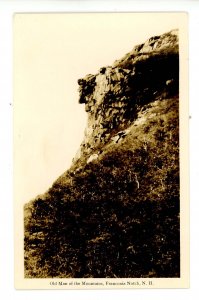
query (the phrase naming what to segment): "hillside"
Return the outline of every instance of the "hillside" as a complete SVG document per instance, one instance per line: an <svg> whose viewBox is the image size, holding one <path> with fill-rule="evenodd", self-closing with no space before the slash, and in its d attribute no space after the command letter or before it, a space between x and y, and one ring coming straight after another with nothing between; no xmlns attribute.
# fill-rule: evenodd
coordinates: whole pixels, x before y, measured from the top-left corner
<svg viewBox="0 0 199 300"><path fill-rule="evenodd" d="M180 245L179 150L179 70L178 31L174 30L168 33L151 38L141 45L135 46L133 50L110 66L102 67L96 75L90 74L79 80L79 103L85 105L85 109L88 114L88 122L84 138L69 170L59 177L47 192L24 206L25 237L24 241L25 255L25 278L45 278L49 277L72 278L162 277L180 277Z"/></svg>

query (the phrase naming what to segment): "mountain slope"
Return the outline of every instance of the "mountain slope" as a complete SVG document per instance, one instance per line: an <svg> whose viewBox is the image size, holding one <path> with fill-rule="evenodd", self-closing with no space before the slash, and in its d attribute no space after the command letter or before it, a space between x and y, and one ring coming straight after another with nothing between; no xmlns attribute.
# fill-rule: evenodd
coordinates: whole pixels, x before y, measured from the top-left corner
<svg viewBox="0 0 199 300"><path fill-rule="evenodd" d="M179 84L178 41L176 30L161 36L149 39L145 44L136 46L130 53L114 63L113 67L104 67L95 75L89 75L79 80L80 90L79 102L85 104L85 108L88 113L88 123L83 141L70 169L60 176L46 193L25 205L24 211L25 219L25 274L26 278L64 277L99 277L180 277L179 172L179 103L178 88Z"/></svg>

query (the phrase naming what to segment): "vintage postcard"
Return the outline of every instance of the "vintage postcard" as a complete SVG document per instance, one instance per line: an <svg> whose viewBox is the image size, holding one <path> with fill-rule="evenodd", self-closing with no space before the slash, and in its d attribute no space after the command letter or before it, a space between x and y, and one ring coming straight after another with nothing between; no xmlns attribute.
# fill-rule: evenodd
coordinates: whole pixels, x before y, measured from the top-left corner
<svg viewBox="0 0 199 300"><path fill-rule="evenodd" d="M189 288L189 207L188 162L188 17L186 13L130 13L16 13L13 18L14 38L14 195L15 217L15 288L20 289L73 289L154 288Z"/></svg>

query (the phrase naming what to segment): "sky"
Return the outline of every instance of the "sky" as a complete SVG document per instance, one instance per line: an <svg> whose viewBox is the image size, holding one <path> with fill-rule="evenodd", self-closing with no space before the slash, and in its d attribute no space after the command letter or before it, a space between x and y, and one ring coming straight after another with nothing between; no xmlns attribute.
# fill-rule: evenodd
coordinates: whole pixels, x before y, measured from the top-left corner
<svg viewBox="0 0 199 300"><path fill-rule="evenodd" d="M182 20L185 14L148 13L144 14L134 13L93 13L43 14L15 14L14 19L14 175L16 198L20 203L25 203L46 191L59 176L70 167L72 159L75 155L83 138L87 117L83 104L78 104L78 87L77 80L90 73L95 74L101 67L109 65L126 54L137 44L142 43L152 36L162 34L176 28L182 31L184 24Z"/></svg>

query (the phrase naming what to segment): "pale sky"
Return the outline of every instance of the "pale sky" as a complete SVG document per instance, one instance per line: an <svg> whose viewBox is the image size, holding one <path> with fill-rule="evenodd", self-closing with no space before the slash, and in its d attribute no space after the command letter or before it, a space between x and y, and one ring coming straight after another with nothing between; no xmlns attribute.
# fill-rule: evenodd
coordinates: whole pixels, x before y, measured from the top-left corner
<svg viewBox="0 0 199 300"><path fill-rule="evenodd" d="M173 29L178 28L183 31L184 22L182 21L184 14L149 13L143 14L136 13L94 14L73 13L67 14L16 14L14 18L14 152L14 169L16 201L23 203L28 201L40 194L45 192L60 175L70 167L71 161L78 149L83 137L87 117L83 105L78 104L77 80L89 73L95 74L102 66L111 65L115 60L120 58L128 52L137 44L142 43L151 36L162 34Z"/></svg>

